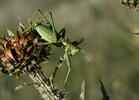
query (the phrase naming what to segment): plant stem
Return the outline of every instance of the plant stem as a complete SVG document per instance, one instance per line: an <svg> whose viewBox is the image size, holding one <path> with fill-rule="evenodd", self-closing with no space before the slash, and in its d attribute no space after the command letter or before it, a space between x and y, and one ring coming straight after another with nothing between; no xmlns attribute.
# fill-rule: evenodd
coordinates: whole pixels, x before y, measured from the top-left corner
<svg viewBox="0 0 139 100"><path fill-rule="evenodd" d="M65 94L64 94L58 90L54 88L56 87L55 86L52 80L48 78L47 79L41 70L36 70L34 71L29 73L29 75L31 79L34 83L38 83L37 84L33 86L38 90L40 94L43 99L44 100L68 100L66 99L65 98Z"/></svg>

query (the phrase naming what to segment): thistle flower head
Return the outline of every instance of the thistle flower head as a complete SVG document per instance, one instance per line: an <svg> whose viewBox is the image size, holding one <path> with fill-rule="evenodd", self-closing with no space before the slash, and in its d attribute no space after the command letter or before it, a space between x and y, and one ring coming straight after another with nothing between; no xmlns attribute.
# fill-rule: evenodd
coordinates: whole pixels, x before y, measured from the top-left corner
<svg viewBox="0 0 139 100"><path fill-rule="evenodd" d="M0 55L0 68L2 72L7 74L10 75L19 75L20 73L24 73L28 71L29 71L40 68L38 66L38 64L39 64L45 60L46 60L49 54L51 49L49 45L41 46L40 46L36 44L40 41L42 41L40 37L37 35L36 35L35 31L30 31L22 33L24 30L24 26L20 20L19 25L19 27L21 31L15 30L15 33L12 33L8 28L8 34L10 34L8 38L4 37L1 38Z"/></svg>

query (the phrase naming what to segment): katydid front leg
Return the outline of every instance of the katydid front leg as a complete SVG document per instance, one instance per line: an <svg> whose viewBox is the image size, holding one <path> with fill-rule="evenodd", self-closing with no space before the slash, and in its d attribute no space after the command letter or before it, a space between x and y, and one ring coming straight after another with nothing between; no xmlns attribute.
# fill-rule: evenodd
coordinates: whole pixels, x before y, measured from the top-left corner
<svg viewBox="0 0 139 100"><path fill-rule="evenodd" d="M64 82L65 86L66 86L68 78L69 78L69 76L71 69L71 63L70 59L67 48L65 51L65 55L64 56L68 67L68 71Z"/></svg>
<svg viewBox="0 0 139 100"><path fill-rule="evenodd" d="M67 66L68 66L68 70L64 83L64 84L66 88L68 77L69 79L69 75L71 70L71 64L70 59L67 48L65 51L64 57L59 61L62 62L58 65L56 67L52 75L51 76L51 80L53 81L56 75L57 70L62 66L65 60L66 60Z"/></svg>

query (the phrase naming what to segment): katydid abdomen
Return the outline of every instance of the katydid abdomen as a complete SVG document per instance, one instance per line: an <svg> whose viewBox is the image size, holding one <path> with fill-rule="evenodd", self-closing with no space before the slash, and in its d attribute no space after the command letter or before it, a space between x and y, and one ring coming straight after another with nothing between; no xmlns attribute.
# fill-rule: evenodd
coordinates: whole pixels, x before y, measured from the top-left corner
<svg viewBox="0 0 139 100"><path fill-rule="evenodd" d="M46 26L44 25L39 25L37 26L36 26L35 30L36 28L36 30L42 38L43 39L49 42L50 43L57 43L57 33L56 32L52 32L54 31L50 29Z"/></svg>

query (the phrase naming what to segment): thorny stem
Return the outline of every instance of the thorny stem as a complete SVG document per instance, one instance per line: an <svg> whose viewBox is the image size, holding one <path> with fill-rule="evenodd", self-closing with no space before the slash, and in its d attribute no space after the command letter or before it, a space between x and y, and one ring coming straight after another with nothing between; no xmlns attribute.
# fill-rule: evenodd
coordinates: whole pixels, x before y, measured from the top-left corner
<svg viewBox="0 0 139 100"><path fill-rule="evenodd" d="M55 88L54 83L48 78L46 78L42 71L39 70L35 71L37 70L34 71L29 73L29 75L31 79L34 83L37 83L37 85L34 85L35 87L39 92L41 96L44 100L68 100L65 98L65 94L64 94L58 90L56 89Z"/></svg>

